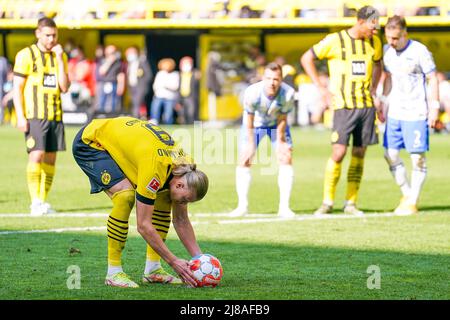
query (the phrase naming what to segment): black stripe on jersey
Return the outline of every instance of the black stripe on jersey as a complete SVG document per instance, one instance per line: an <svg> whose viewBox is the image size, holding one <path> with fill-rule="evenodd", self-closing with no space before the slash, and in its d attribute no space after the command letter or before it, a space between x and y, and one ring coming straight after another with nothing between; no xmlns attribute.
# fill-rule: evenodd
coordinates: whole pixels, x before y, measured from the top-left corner
<svg viewBox="0 0 450 320"><path fill-rule="evenodd" d="M44 118L46 119L48 116L48 94L46 93L45 92L43 97L44 101Z"/></svg>
<svg viewBox="0 0 450 320"><path fill-rule="evenodd" d="M122 235L125 235L125 237L128 233L128 231L124 232L118 230L110 225L110 222L108 222L107 227L108 230L112 229L113 230Z"/></svg>
<svg viewBox="0 0 450 320"><path fill-rule="evenodd" d="M155 200L154 199L150 199L145 197L141 195L137 192L136 193L136 199L141 202L148 205L154 205Z"/></svg>
<svg viewBox="0 0 450 320"><path fill-rule="evenodd" d="M107 236L112 239L120 242L124 243L127 241L120 240L116 238L111 236L108 234Z"/></svg>
<svg viewBox="0 0 450 320"><path fill-rule="evenodd" d="M362 51L365 56L366 53L365 40L363 39L361 40L362 46Z"/></svg>
<svg viewBox="0 0 450 320"><path fill-rule="evenodd" d="M55 95L53 95L53 120L56 120L57 104L57 96Z"/></svg>
<svg viewBox="0 0 450 320"><path fill-rule="evenodd" d="M351 40L352 52L353 55L357 54L356 53L356 44L355 39L351 37L348 33L347 31L347 34Z"/></svg>
<svg viewBox="0 0 450 320"><path fill-rule="evenodd" d="M33 117L36 118L38 118L38 98L37 93L38 95L38 90L37 85L33 85L33 97L34 113Z"/></svg>
<svg viewBox="0 0 450 320"><path fill-rule="evenodd" d="M342 74L341 81L341 87L340 89L343 101L344 101L344 108L348 107L347 106L347 104L345 96L345 82L346 78L345 74Z"/></svg>
<svg viewBox="0 0 450 320"><path fill-rule="evenodd" d="M117 237L120 239L123 239L125 242L127 238L127 235L124 236L117 234L110 230L110 229L109 227L107 231L109 235Z"/></svg>
<svg viewBox="0 0 450 320"><path fill-rule="evenodd" d="M156 228L156 230L167 234L169 232L167 231Z"/></svg>
<svg viewBox="0 0 450 320"><path fill-rule="evenodd" d="M355 108L357 108L356 91L356 82L354 81L352 81L351 93L353 106Z"/></svg>
<svg viewBox="0 0 450 320"><path fill-rule="evenodd" d="M36 57L33 50L31 46L29 47L28 47L31 53L33 65L33 72L37 72Z"/></svg>
<svg viewBox="0 0 450 320"><path fill-rule="evenodd" d="M364 108L367 108L368 106L367 102L367 98L365 90L366 89L363 83L361 86L362 100Z"/></svg>
<svg viewBox="0 0 450 320"><path fill-rule="evenodd" d="M128 221L123 221L115 218L111 216L108 217L120 223L127 224L128 224Z"/></svg>
<svg viewBox="0 0 450 320"><path fill-rule="evenodd" d="M128 230L129 229L127 225L127 227L123 227L116 224L109 220L108 219L108 223L109 223L123 230Z"/></svg>
<svg viewBox="0 0 450 320"><path fill-rule="evenodd" d="M46 64L45 53L39 50L41 56L42 64L45 68Z"/></svg>
<svg viewBox="0 0 450 320"><path fill-rule="evenodd" d="M54 61L54 59L53 54L50 54L50 57L51 67L54 67L55 66Z"/></svg>
<svg viewBox="0 0 450 320"><path fill-rule="evenodd" d="M338 33L340 41L341 47L341 59L344 60L346 59L345 44L344 39L342 33L344 32L342 31Z"/></svg>
<svg viewBox="0 0 450 320"><path fill-rule="evenodd" d="M25 78L29 76L18 72L13 72L14 75L17 76Z"/></svg>

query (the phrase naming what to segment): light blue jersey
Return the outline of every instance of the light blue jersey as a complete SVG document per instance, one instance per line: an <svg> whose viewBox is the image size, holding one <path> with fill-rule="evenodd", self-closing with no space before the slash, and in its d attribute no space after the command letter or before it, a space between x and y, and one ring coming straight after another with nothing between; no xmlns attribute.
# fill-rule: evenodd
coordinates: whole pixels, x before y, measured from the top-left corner
<svg viewBox="0 0 450 320"><path fill-rule="evenodd" d="M246 114L254 114L254 128L265 127L272 127L277 125L278 117L282 114L286 114L293 110L294 104L294 98L295 90L290 86L285 83L281 84L278 94L271 99L264 94L264 85L263 80L259 82L251 85L245 90L244 97L244 111L243 124L246 125Z"/></svg>
<svg viewBox="0 0 450 320"><path fill-rule="evenodd" d="M384 56L383 58L385 70L390 73L392 80L392 89L388 97L389 106L388 117L400 120L414 121L427 119L428 111L426 85L426 75L432 72L436 69L432 55L424 45L417 41L409 40L406 46L401 50L397 50L388 45L384 45Z"/></svg>

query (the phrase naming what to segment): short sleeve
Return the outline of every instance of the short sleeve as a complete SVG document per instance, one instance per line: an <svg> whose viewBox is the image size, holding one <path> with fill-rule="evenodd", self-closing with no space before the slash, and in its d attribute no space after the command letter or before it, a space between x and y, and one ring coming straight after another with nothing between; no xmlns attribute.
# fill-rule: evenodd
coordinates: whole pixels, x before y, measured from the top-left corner
<svg viewBox="0 0 450 320"><path fill-rule="evenodd" d="M290 88L289 89L286 94L286 99L284 104L281 108L281 113L286 114L290 112L294 109L294 96L295 92L294 89Z"/></svg>
<svg viewBox="0 0 450 320"><path fill-rule="evenodd" d="M14 70L13 71L15 75L26 77L27 76L31 73L32 63L31 58L31 54L29 51L29 49L25 48L18 52L15 58Z"/></svg>
<svg viewBox="0 0 450 320"><path fill-rule="evenodd" d="M373 36L374 42L374 53L373 60L374 62L378 62L382 59L383 55L383 48L381 40L376 36Z"/></svg>
<svg viewBox="0 0 450 320"><path fill-rule="evenodd" d="M336 46L336 39L337 35L334 33L328 35L318 43L314 45L313 45L312 49L315 56L319 59L329 59L334 57L332 49Z"/></svg>
<svg viewBox="0 0 450 320"><path fill-rule="evenodd" d="M66 53L64 53L63 56L64 67L64 71L67 75L68 71L68 57Z"/></svg>
<svg viewBox="0 0 450 320"><path fill-rule="evenodd" d="M162 188L167 179L168 165L158 161L146 159L139 164L138 168L138 172L136 192L136 198L140 201L146 204L153 205L154 203L159 189Z"/></svg>
<svg viewBox="0 0 450 320"><path fill-rule="evenodd" d="M247 113L254 114L256 110L254 101L254 97L253 90L254 92L252 85L245 90L244 97L243 101L244 109Z"/></svg>
<svg viewBox="0 0 450 320"><path fill-rule="evenodd" d="M436 70L435 62L431 53L424 45L419 58L419 60L420 66L422 70L423 73L428 74Z"/></svg>

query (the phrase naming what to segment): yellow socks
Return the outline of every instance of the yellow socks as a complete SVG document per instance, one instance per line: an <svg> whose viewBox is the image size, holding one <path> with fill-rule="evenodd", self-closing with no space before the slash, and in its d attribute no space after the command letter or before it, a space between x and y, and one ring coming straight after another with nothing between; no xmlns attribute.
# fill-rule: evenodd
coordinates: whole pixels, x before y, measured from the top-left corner
<svg viewBox="0 0 450 320"><path fill-rule="evenodd" d="M170 206L167 207L166 210L156 210L160 208L155 205L155 209L153 213L152 219L152 223L158 233L163 241L165 241L167 234L169 230L171 221ZM147 244L146 258L148 262L155 263L160 263L160 256L155 252L151 246Z"/></svg>
<svg viewBox="0 0 450 320"><path fill-rule="evenodd" d="M40 194L39 198L44 202L45 202L52 184L55 173L55 166L53 165L42 162L41 165L41 177L40 181L41 185L40 188Z"/></svg>
<svg viewBox="0 0 450 320"><path fill-rule="evenodd" d="M27 180L28 188L31 200L39 199L41 191L40 192L41 186L41 163L29 162L28 162L26 170L27 176Z"/></svg>
<svg viewBox="0 0 450 320"><path fill-rule="evenodd" d="M360 158L358 157L352 156L347 176L347 187L346 202L356 203L359 189L361 180L363 174L364 158Z"/></svg>
<svg viewBox="0 0 450 320"><path fill-rule="evenodd" d="M336 162L330 158L329 159L326 166L324 182L324 194L323 203L330 205L333 205L335 197L336 187L340 177L341 171L341 163Z"/></svg>
<svg viewBox="0 0 450 320"><path fill-rule="evenodd" d="M112 197L113 207L108 219L107 225L108 243L108 264L111 266L121 266L121 256L127 239L128 231L128 220L135 201L135 190L123 190L115 193Z"/></svg>

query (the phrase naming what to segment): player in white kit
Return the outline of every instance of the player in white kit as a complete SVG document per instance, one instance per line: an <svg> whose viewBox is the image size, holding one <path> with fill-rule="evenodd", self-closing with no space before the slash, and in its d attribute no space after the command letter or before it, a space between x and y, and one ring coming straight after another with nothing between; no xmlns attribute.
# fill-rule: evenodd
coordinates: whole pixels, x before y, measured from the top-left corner
<svg viewBox="0 0 450 320"><path fill-rule="evenodd" d="M248 195L251 179L251 161L261 140L268 134L273 146L276 145L276 149L279 166L278 181L280 196L278 216L286 218L296 215L289 207L289 202L294 176L292 165L292 142L289 127L287 123L287 115L294 107L294 89L282 81L282 67L275 63L269 63L264 70L263 80L248 87L244 94L244 107L243 124L240 139L240 156L239 163L236 169L236 189L238 196L238 207L230 213L231 217L244 216L248 211Z"/></svg>
<svg viewBox="0 0 450 320"><path fill-rule="evenodd" d="M382 101L387 108L387 122L384 137L385 156L391 172L403 195L399 205L395 210L395 214L404 215L418 213L417 204L421 190L427 174L427 169L425 153L429 150L429 126L434 127L438 118L439 106L439 91L435 65L432 55L424 45L408 38L405 19L399 16L394 16L388 19L385 28L385 35L388 43L384 48L384 63L387 76L384 83ZM399 156L399 152L403 147L410 155L412 163L412 173L409 181L403 161ZM426 83L428 79L430 87L430 101L427 101Z"/></svg>

